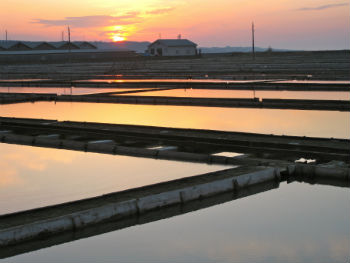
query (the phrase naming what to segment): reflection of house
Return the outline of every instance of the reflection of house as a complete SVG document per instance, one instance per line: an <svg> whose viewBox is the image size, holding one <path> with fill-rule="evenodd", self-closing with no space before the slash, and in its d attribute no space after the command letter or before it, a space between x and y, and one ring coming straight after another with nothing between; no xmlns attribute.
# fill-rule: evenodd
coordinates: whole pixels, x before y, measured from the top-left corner
<svg viewBox="0 0 350 263"><path fill-rule="evenodd" d="M197 54L197 44L193 43L193 42L186 39L159 39L149 45L148 48L147 53L152 56L193 56Z"/></svg>

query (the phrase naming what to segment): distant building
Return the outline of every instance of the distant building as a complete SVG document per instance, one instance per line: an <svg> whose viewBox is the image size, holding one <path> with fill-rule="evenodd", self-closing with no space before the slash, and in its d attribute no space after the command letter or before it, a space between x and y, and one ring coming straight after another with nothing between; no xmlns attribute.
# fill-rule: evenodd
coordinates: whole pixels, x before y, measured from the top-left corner
<svg viewBox="0 0 350 263"><path fill-rule="evenodd" d="M55 49L62 50L69 50L80 49L77 45L72 42L66 42L62 41L64 42L55 42L51 43L57 48Z"/></svg>
<svg viewBox="0 0 350 263"><path fill-rule="evenodd" d="M27 51L32 49L32 48L22 42L18 42L8 47L7 50L12 51Z"/></svg>
<svg viewBox="0 0 350 263"><path fill-rule="evenodd" d="M75 44L81 49L96 49L98 48L94 45L88 42L84 41L85 42L74 42L74 44Z"/></svg>
<svg viewBox="0 0 350 263"><path fill-rule="evenodd" d="M84 41L78 42L80 41L69 42L65 41L55 42L50 42L28 41L0 41L0 52L27 51L46 51L50 52L56 50L78 50L83 49L88 51L91 50L96 50L97 48L96 46L88 42Z"/></svg>
<svg viewBox="0 0 350 263"><path fill-rule="evenodd" d="M47 42L41 42L43 43L38 43L34 46L32 47L34 51L35 50L55 50L56 48L51 44Z"/></svg>
<svg viewBox="0 0 350 263"><path fill-rule="evenodd" d="M148 46L147 53L152 56L192 56L197 55L197 46L198 45L193 42L186 39L159 39L152 43Z"/></svg>

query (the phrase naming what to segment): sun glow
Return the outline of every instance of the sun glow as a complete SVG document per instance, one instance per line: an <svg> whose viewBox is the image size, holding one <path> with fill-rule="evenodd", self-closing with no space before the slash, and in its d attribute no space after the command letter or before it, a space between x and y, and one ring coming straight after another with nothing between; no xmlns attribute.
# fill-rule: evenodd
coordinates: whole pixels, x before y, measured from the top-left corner
<svg viewBox="0 0 350 263"><path fill-rule="evenodd" d="M104 29L108 32L107 33L106 35L114 42L116 42L125 41L127 36L128 36L127 28L124 26L119 25L115 25L113 26L107 27Z"/></svg>
<svg viewBox="0 0 350 263"><path fill-rule="evenodd" d="M111 36L111 37L114 42L118 42L126 40L127 39L119 34L115 34Z"/></svg>

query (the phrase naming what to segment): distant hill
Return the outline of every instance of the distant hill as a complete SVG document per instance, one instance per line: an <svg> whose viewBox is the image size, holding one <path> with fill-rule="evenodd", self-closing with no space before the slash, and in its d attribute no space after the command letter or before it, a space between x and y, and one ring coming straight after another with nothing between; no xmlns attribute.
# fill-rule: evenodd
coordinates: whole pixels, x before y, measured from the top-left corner
<svg viewBox="0 0 350 263"><path fill-rule="evenodd" d="M221 53L240 52L251 52L253 48L249 47L237 47L227 46L225 47L199 47L200 50L201 48L202 53ZM263 52L268 50L270 48L255 47L255 51L259 52ZM276 49L272 48L272 51L289 51L291 50L281 49Z"/></svg>

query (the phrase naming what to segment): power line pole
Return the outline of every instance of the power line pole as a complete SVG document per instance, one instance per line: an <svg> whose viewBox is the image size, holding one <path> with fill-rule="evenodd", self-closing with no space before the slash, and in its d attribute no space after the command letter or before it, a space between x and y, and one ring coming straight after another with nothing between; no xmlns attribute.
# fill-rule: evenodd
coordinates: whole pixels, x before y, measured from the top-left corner
<svg viewBox="0 0 350 263"><path fill-rule="evenodd" d="M5 30L5 40L6 44L8 40L8 32L9 31Z"/></svg>
<svg viewBox="0 0 350 263"><path fill-rule="evenodd" d="M68 55L69 59L68 60L70 64L71 62L71 37L70 28L68 25L68 49L69 53Z"/></svg>
<svg viewBox="0 0 350 263"><path fill-rule="evenodd" d="M70 32L70 28L68 25L68 42L70 45L71 41L71 36Z"/></svg>
<svg viewBox="0 0 350 263"><path fill-rule="evenodd" d="M255 60L255 33L254 22L252 22L252 50L253 60Z"/></svg>

